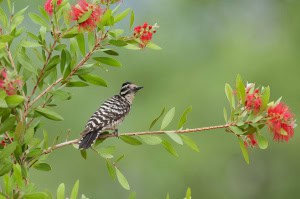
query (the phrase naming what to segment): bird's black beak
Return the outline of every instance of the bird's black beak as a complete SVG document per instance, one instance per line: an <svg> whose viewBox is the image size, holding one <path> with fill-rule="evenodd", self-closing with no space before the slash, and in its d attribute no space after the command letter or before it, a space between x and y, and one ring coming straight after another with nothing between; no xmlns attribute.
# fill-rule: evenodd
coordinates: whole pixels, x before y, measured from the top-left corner
<svg viewBox="0 0 300 199"><path fill-rule="evenodd" d="M143 88L142 86L138 86L140 87L136 87L135 90L136 92Z"/></svg>

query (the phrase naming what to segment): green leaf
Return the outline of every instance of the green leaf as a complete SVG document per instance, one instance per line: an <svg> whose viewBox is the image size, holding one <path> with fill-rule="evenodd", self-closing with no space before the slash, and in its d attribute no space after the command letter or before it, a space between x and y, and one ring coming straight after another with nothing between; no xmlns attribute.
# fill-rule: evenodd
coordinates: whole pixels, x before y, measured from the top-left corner
<svg viewBox="0 0 300 199"><path fill-rule="evenodd" d="M234 133L237 135L242 135L246 132L243 131L241 131L243 130L236 126L230 126L229 129Z"/></svg>
<svg viewBox="0 0 300 199"><path fill-rule="evenodd" d="M281 127L280 133L281 135L286 136L289 134L282 128Z"/></svg>
<svg viewBox="0 0 300 199"><path fill-rule="evenodd" d="M107 9L101 19L100 24L106 26L104 25L109 25L110 18L111 18L112 11L109 9L108 10Z"/></svg>
<svg viewBox="0 0 300 199"><path fill-rule="evenodd" d="M166 132L165 134L169 136L173 141L181 145L183 145L183 142L181 138L177 133L173 132Z"/></svg>
<svg viewBox="0 0 300 199"><path fill-rule="evenodd" d="M89 32L88 35L88 46L90 50L92 50L95 44L95 33L93 32Z"/></svg>
<svg viewBox="0 0 300 199"><path fill-rule="evenodd" d="M244 159L245 160L248 165L249 163L249 158L248 151L246 147L242 138L238 137L239 141L240 148L243 155Z"/></svg>
<svg viewBox="0 0 300 199"><path fill-rule="evenodd" d="M7 27L8 22L6 14L2 8L0 6L0 22L2 22L4 28L8 28Z"/></svg>
<svg viewBox="0 0 300 199"><path fill-rule="evenodd" d="M65 185L66 184L62 183L58 186L57 191L57 199L65 199Z"/></svg>
<svg viewBox="0 0 300 199"><path fill-rule="evenodd" d="M103 52L109 55L116 56L117 56L120 54L117 52L109 49L105 49L101 51L103 51Z"/></svg>
<svg viewBox="0 0 300 199"><path fill-rule="evenodd" d="M99 155L103 157L103 158L110 159L114 157L113 154L116 151L116 147L114 146L107 146L105 147L97 147L96 150L99 154Z"/></svg>
<svg viewBox="0 0 300 199"><path fill-rule="evenodd" d="M226 108L224 107L223 109L224 119L227 124L228 121L228 116Z"/></svg>
<svg viewBox="0 0 300 199"><path fill-rule="evenodd" d="M88 11L84 12L80 17L77 22L80 24L81 23L86 21L91 15L93 11L93 9L88 9Z"/></svg>
<svg viewBox="0 0 300 199"><path fill-rule="evenodd" d="M74 82L68 82L66 85L66 87L84 87L88 86L88 84L84 82L76 81L72 81Z"/></svg>
<svg viewBox="0 0 300 199"><path fill-rule="evenodd" d="M122 187L127 190L130 190L130 187L128 182L126 178L125 177L118 168L115 168L116 172L117 178Z"/></svg>
<svg viewBox="0 0 300 199"><path fill-rule="evenodd" d="M151 49L154 50L161 50L162 48L156 44L152 43L154 42L149 42L146 47Z"/></svg>
<svg viewBox="0 0 300 199"><path fill-rule="evenodd" d="M19 164L14 164L13 167L13 176L14 180L16 183L18 187L23 188L24 184L23 178L22 176L22 172L21 168Z"/></svg>
<svg viewBox="0 0 300 199"><path fill-rule="evenodd" d="M34 129L35 128L31 127L27 129L24 136L24 142L25 144L29 144L34 135Z"/></svg>
<svg viewBox="0 0 300 199"><path fill-rule="evenodd" d="M80 150L81 156L84 157L82 158L86 160L87 158L87 154L86 150Z"/></svg>
<svg viewBox="0 0 300 199"><path fill-rule="evenodd" d="M25 98L23 96L17 95L10 95L12 96L8 96L5 98L7 105L11 108L13 108L24 102Z"/></svg>
<svg viewBox="0 0 300 199"><path fill-rule="evenodd" d="M0 38L0 42L2 43L6 43L11 41L14 37L10 35L1 35Z"/></svg>
<svg viewBox="0 0 300 199"><path fill-rule="evenodd" d="M38 192L34 193L29 193L24 195L24 199L48 199L48 195L46 193L42 192Z"/></svg>
<svg viewBox="0 0 300 199"><path fill-rule="evenodd" d="M262 91L262 95L261 100L262 100L261 111L263 111L267 108L270 98L270 87L268 86L269 87L265 87Z"/></svg>
<svg viewBox="0 0 300 199"><path fill-rule="evenodd" d="M15 117L12 116L10 117L4 121L4 122L0 124L0 134L2 134L9 130L13 128L16 120Z"/></svg>
<svg viewBox="0 0 300 199"><path fill-rule="evenodd" d="M162 116L163 115L165 111L165 107L164 107L161 112L159 116L152 121L150 125L149 130L151 130L151 129Z"/></svg>
<svg viewBox="0 0 300 199"><path fill-rule="evenodd" d="M141 145L142 143L142 142L135 138L131 136L123 135L122 135L118 137L120 138L120 139L125 142L132 145Z"/></svg>
<svg viewBox="0 0 300 199"><path fill-rule="evenodd" d="M41 26L43 26L47 28L49 28L49 24L43 19L38 15L34 13L29 13L29 16L33 22Z"/></svg>
<svg viewBox="0 0 300 199"><path fill-rule="evenodd" d="M40 107L35 110L35 111L47 118L51 120L60 121L64 120L62 116L61 116L57 113L53 111L46 108L42 108Z"/></svg>
<svg viewBox="0 0 300 199"><path fill-rule="evenodd" d="M81 33L76 36L76 37L78 45L79 48L83 57L85 56L85 50L86 52L85 48L85 44L84 35L85 34Z"/></svg>
<svg viewBox="0 0 300 199"><path fill-rule="evenodd" d="M235 107L235 101L232 88L231 87L227 82L225 85L225 92L228 100L230 104L230 106L233 110Z"/></svg>
<svg viewBox="0 0 300 199"><path fill-rule="evenodd" d="M181 135L183 134L180 135L184 143L188 145L191 149L197 152L199 152L199 149L197 145L194 141L195 140L193 140L189 137L185 135Z"/></svg>
<svg viewBox="0 0 300 199"><path fill-rule="evenodd" d="M106 163L107 169L112 179L115 180L116 176L116 173L115 168L110 161L106 159Z"/></svg>
<svg viewBox="0 0 300 199"><path fill-rule="evenodd" d="M133 9L131 12L130 21L130 28L133 26L135 17Z"/></svg>
<svg viewBox="0 0 300 199"><path fill-rule="evenodd" d="M94 57L93 59L101 63L112 66L119 67L123 65L117 60L109 57L108 57Z"/></svg>
<svg viewBox="0 0 300 199"><path fill-rule="evenodd" d="M179 121L178 125L178 129L182 128L185 124L187 121L187 114L192 111L192 107L191 106L187 108L182 115Z"/></svg>
<svg viewBox="0 0 300 199"><path fill-rule="evenodd" d="M4 159L8 157L15 151L17 144L16 142L13 142L9 144L0 152L0 160L1 160L0 162Z"/></svg>
<svg viewBox="0 0 300 199"><path fill-rule="evenodd" d="M177 152L171 143L165 140L163 140L162 143L163 147L171 154L176 157L180 157L179 156Z"/></svg>
<svg viewBox="0 0 300 199"><path fill-rule="evenodd" d="M170 196L168 192L166 198L166 199L170 199Z"/></svg>
<svg viewBox="0 0 300 199"><path fill-rule="evenodd" d="M110 40L109 43L115 46L122 47L127 45L127 43L125 41L121 40Z"/></svg>
<svg viewBox="0 0 300 199"><path fill-rule="evenodd" d="M135 45L131 44L127 44L127 45L123 47L130 50L140 50L141 48Z"/></svg>
<svg viewBox="0 0 300 199"><path fill-rule="evenodd" d="M103 79L96 75L92 74L83 74L85 75L80 75L79 77L84 80L92 84L102 86L107 87L107 84Z"/></svg>
<svg viewBox="0 0 300 199"><path fill-rule="evenodd" d="M175 107L172 108L168 111L163 119L161 126L161 130L165 129L170 123L172 121L175 114Z"/></svg>
<svg viewBox="0 0 300 199"><path fill-rule="evenodd" d="M33 148L35 149L31 149L27 155L29 157L35 157L41 155L43 152L44 151L40 148Z"/></svg>
<svg viewBox="0 0 300 199"><path fill-rule="evenodd" d="M2 176L6 174L11 171L13 165L9 159L7 158L5 159L1 159L0 164L0 176Z"/></svg>
<svg viewBox="0 0 300 199"><path fill-rule="evenodd" d="M236 85L237 95L240 100L241 100L241 104L244 104L245 102L246 91L245 90L245 85L244 85L241 77L238 73L236 80Z"/></svg>
<svg viewBox="0 0 300 199"><path fill-rule="evenodd" d="M20 45L26 48L30 48L42 46L41 44L34 42L23 40Z"/></svg>
<svg viewBox="0 0 300 199"><path fill-rule="evenodd" d="M188 189L187 188L185 199L191 199L192 198L191 195L191 190L189 186Z"/></svg>
<svg viewBox="0 0 300 199"><path fill-rule="evenodd" d="M66 91L60 90L56 90L49 92L54 96L61 100L70 100L71 98L71 93Z"/></svg>
<svg viewBox="0 0 300 199"><path fill-rule="evenodd" d="M76 199L78 194L79 184L79 180L77 180L73 187L71 194L71 195L70 199Z"/></svg>
<svg viewBox="0 0 300 199"><path fill-rule="evenodd" d="M21 145L23 141L24 132L25 130L25 126L23 122L21 121L19 121L16 127L15 131L14 135L15 133L15 138Z"/></svg>
<svg viewBox="0 0 300 199"><path fill-rule="evenodd" d="M126 17L130 11L132 9L128 8L127 9L120 13L114 17L114 23L116 23L120 21Z"/></svg>
<svg viewBox="0 0 300 199"><path fill-rule="evenodd" d="M45 163L38 163L33 166L33 167L38 170L45 171L50 171L51 170L51 166L49 164Z"/></svg>
<svg viewBox="0 0 300 199"><path fill-rule="evenodd" d="M143 142L144 142L149 145L157 145L161 143L162 141L163 140L159 137L154 135L142 135L144 136L139 136Z"/></svg>
<svg viewBox="0 0 300 199"><path fill-rule="evenodd" d="M5 100L0 98L0 108L8 108L8 106ZM1 135L1 131L0 133Z"/></svg>
<svg viewBox="0 0 300 199"><path fill-rule="evenodd" d="M128 198L129 199L136 199L136 192L131 192Z"/></svg>
<svg viewBox="0 0 300 199"><path fill-rule="evenodd" d="M260 134L262 133L257 133L256 136L257 142L260 149L266 149L268 146L268 142L266 138L262 135Z"/></svg>

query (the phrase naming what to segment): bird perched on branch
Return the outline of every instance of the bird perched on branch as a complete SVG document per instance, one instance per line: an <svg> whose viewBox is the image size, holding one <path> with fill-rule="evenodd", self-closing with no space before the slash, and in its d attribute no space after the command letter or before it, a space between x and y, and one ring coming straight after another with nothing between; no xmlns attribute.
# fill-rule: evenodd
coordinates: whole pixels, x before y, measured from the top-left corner
<svg viewBox="0 0 300 199"><path fill-rule="evenodd" d="M84 130L81 134L81 138L79 142L79 149L88 149L97 139L100 134L105 131L109 130L113 130L114 134L118 135L118 131L117 126L123 121L125 117L129 112L136 93L143 88L134 84L130 82L125 82L122 86L119 94L114 96L103 103L99 109L93 114L87 123Z"/></svg>

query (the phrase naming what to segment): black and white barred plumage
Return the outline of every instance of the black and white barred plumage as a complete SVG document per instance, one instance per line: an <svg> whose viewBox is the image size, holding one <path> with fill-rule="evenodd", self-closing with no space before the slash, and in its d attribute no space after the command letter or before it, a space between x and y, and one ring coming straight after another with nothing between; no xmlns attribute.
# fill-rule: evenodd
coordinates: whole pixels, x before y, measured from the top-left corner
<svg viewBox="0 0 300 199"><path fill-rule="evenodd" d="M85 129L82 133L82 137L79 143L79 149L86 149L90 147L95 141L102 132L109 130L114 130L117 134L117 126L123 121L125 117L129 112L136 92L142 88L130 82L125 82L122 86L119 94L114 96L103 103L99 109L94 113L86 124Z"/></svg>

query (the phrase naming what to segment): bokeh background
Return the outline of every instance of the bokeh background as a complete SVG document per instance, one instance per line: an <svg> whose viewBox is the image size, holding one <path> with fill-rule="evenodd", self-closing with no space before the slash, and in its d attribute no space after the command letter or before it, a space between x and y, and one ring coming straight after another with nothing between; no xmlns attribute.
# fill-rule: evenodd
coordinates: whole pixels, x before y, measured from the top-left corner
<svg viewBox="0 0 300 199"><path fill-rule="evenodd" d="M121 50L119 59L124 65L120 68L110 68L99 73L109 84L108 88L92 86L86 89L72 89L73 97L72 101L62 102L57 110L66 119L62 122L49 122L46 128L52 137L58 135L65 136L66 129L72 130L71 138L77 138L89 117L104 100L118 92L121 84L128 80L144 86L144 90L138 94L131 113L120 128L120 132L147 130L152 119L159 114L163 107L176 107L177 119L187 106L192 105L193 109L187 124L189 128L223 124L223 107L227 105L224 89L225 82L233 83L238 72L246 80L262 85L270 85L272 100L281 97L289 105L296 115L299 115L300 69L300 2L296 0L229 0L225 1L215 0L151 0L123 0L124 7L130 7L135 10L136 26L144 22L159 23L160 27L153 41L163 47L162 51L145 50L139 51ZM299 153L300 133L297 128L294 137L289 143L275 143L271 141L267 150L252 149L250 153L250 165L246 165L241 154L236 138L220 130L190 134L200 147L200 153L193 152L186 146L176 146L180 158L175 158L166 152L162 146L130 146L116 139L107 140L104 145L117 145L117 154L125 154L125 158L119 164L119 168L125 175L138 198L149 199L163 199L169 191L171 199L183 198L187 187L191 187L193 198L297 198L300 193L300 158ZM53 193L61 182L65 182L69 193L75 181L80 179L80 192L91 198L127 198L130 193L110 178L106 169L105 161L92 151L88 151L88 160L83 160L77 150L70 146L53 152L48 160L52 165L52 172L31 171L31 179L42 189L46 189ZM15 3L16 10L30 4L29 11L35 12L38 4L43 5L44 1L22 0ZM38 27L25 20L25 24L28 29L35 29ZM170 127L175 127L175 121ZM267 139L272 139L270 134Z"/></svg>

